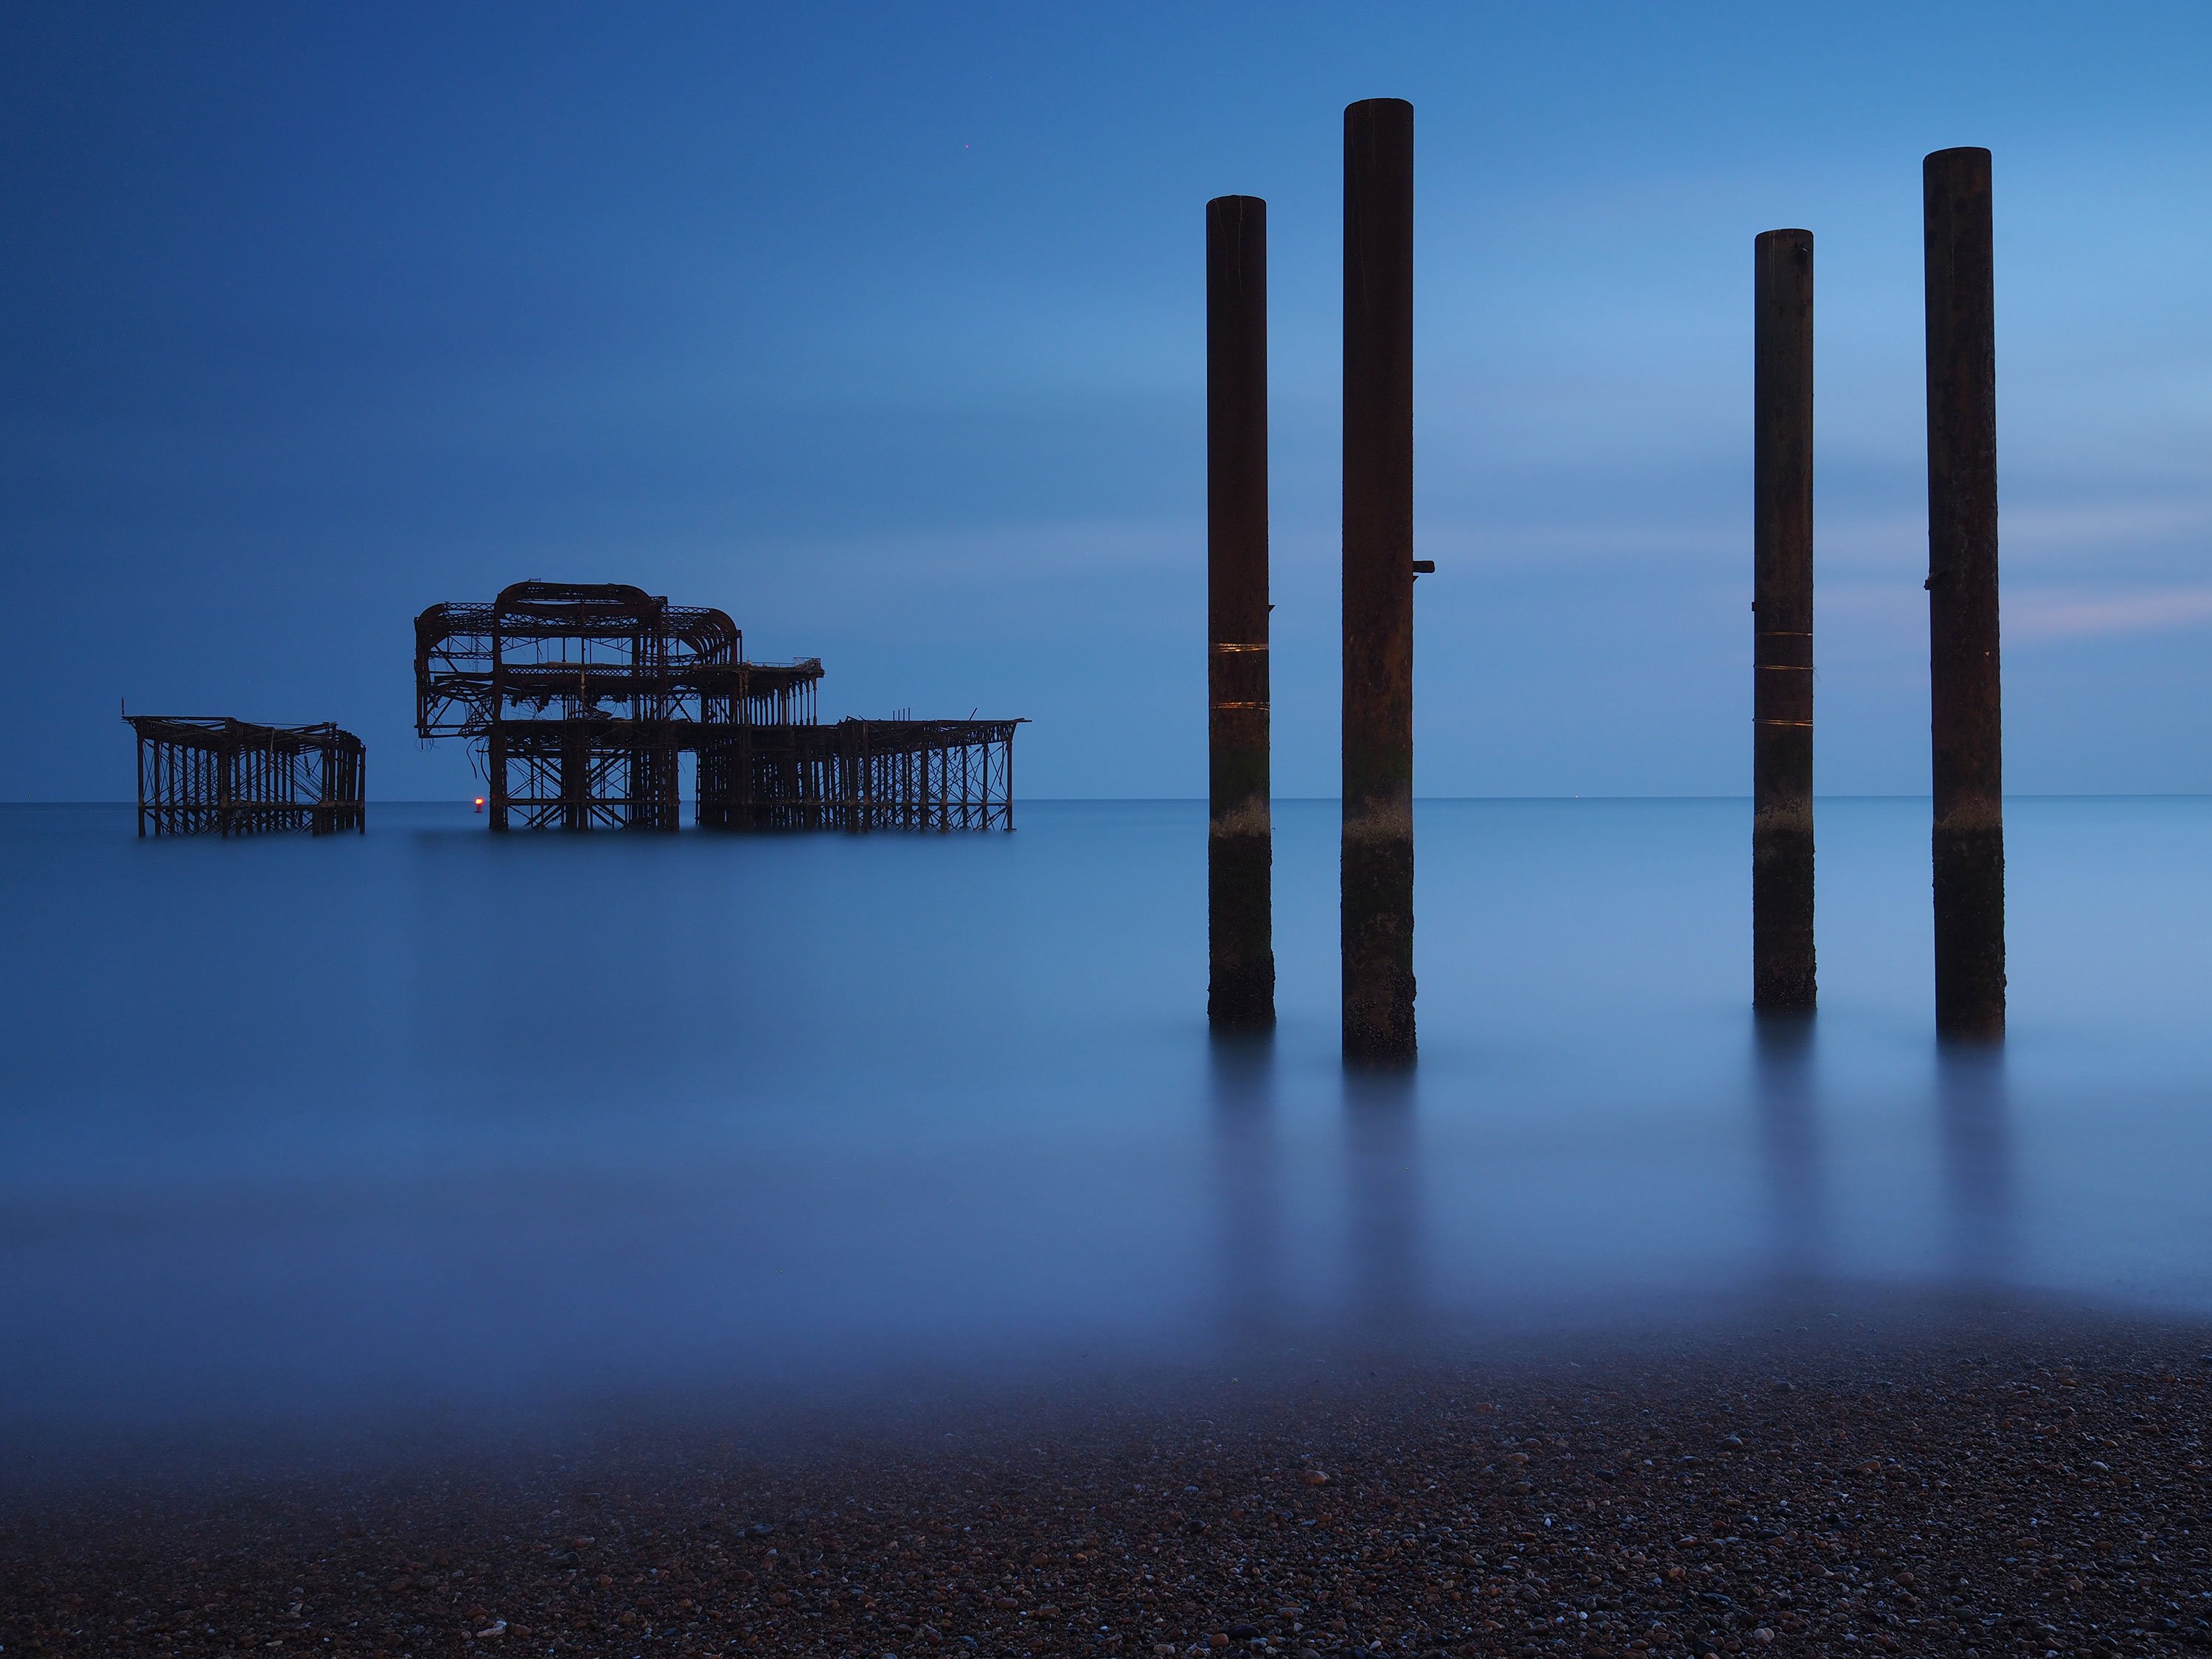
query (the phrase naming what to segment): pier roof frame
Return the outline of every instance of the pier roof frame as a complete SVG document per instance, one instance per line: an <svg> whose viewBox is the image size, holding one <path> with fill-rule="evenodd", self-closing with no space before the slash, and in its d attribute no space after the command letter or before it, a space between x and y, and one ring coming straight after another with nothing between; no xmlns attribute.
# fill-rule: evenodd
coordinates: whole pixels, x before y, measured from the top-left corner
<svg viewBox="0 0 2212 1659"><path fill-rule="evenodd" d="M712 607L676 605L634 585L568 583L533 579L509 585L493 600L439 604L420 613L415 622L418 737L483 737L495 726L511 726L553 708L556 719L590 718L605 701L628 704L636 716L690 724L713 720L706 702L802 697L823 675L818 658L771 665L745 659L742 631L726 611Z"/></svg>

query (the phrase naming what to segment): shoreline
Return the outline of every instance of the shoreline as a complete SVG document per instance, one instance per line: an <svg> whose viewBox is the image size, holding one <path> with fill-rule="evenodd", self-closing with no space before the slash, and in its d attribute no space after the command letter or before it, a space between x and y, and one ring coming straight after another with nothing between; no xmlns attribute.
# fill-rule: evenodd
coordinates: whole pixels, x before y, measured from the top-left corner
<svg viewBox="0 0 2212 1659"><path fill-rule="evenodd" d="M700 1416L550 1442L174 1482L98 1480L0 1507L0 1638L9 1653L679 1654L1185 1654L1235 1648L1295 1654L2121 1653L2212 1644L2212 1536L2199 1523L2212 1489L2202 1441L2212 1399L2212 1326L2137 1316L1933 1303L1835 1317L1826 1328L1565 1344L1512 1359L1373 1358L1365 1375L1196 1379L1153 1395L1065 1392L985 1412L919 1403L903 1418L823 1421L818 1434L739 1448L745 1426Z"/></svg>

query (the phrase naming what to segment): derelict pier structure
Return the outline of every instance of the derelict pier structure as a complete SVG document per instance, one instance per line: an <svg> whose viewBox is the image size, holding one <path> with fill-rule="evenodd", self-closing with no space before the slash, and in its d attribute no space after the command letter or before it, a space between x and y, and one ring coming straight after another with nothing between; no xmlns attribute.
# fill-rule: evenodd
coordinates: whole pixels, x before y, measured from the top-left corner
<svg viewBox="0 0 2212 1659"><path fill-rule="evenodd" d="M434 605L416 618L416 726L422 739L458 735L479 747L491 829L678 829L679 756L696 756L697 822L724 829L1012 829L1012 720L818 721L819 659L763 664L744 658L742 632L724 611L674 605L629 585L528 581L511 585L492 601Z"/></svg>
<svg viewBox="0 0 2212 1659"><path fill-rule="evenodd" d="M316 836L365 829L365 748L360 738L331 723L276 727L222 717L125 715L137 736L138 836L213 833L226 836L305 829Z"/></svg>

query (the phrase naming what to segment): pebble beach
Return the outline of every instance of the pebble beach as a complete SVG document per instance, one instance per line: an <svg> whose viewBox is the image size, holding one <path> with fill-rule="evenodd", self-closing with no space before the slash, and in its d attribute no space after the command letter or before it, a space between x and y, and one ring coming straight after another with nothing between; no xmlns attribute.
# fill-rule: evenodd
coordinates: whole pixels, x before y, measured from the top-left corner
<svg viewBox="0 0 2212 1659"><path fill-rule="evenodd" d="M212 1457L202 1478L187 1455L120 1456L97 1480L33 1480L0 1519L0 1641L11 1654L687 1655L1182 1655L1221 1653L2105 1655L2212 1644L2212 1559L2204 1527L2212 1330L2080 1310L1944 1303L1881 1310L1797 1308L1732 1330L1583 1343L1478 1360L1338 1353L1325 1365L1026 1392L1020 1399L906 1401L860 1424L842 1411L769 1433L698 1413L512 1444Z"/></svg>

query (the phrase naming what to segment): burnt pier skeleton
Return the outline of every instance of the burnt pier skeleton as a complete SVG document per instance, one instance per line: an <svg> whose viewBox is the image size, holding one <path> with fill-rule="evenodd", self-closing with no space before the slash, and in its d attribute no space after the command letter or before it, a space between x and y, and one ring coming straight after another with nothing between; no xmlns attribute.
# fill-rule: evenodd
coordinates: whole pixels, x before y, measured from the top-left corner
<svg viewBox="0 0 2212 1659"><path fill-rule="evenodd" d="M140 836L213 833L224 837L303 830L318 836L365 829L365 749L360 738L331 723L276 727L222 717L124 714L137 737L137 832Z"/></svg>
<svg viewBox="0 0 2212 1659"><path fill-rule="evenodd" d="M480 746L491 829L678 829L679 756L696 756L698 823L732 829L1012 829L1012 743L1018 720L817 720L819 659L759 663L744 657L742 632L721 610L677 605L629 585L530 581L511 585L493 601L435 605L416 618L416 731L423 739L459 736Z"/></svg>

